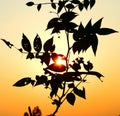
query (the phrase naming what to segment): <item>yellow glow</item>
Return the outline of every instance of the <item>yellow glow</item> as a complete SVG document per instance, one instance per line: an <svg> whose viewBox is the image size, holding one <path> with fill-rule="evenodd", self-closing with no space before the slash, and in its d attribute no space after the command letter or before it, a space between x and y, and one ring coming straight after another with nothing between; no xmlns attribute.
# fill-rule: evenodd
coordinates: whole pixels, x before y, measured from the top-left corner
<svg viewBox="0 0 120 116"><path fill-rule="evenodd" d="M56 60L56 64L59 65L63 65L61 64L66 65L66 62L62 57L58 56L58 58Z"/></svg>

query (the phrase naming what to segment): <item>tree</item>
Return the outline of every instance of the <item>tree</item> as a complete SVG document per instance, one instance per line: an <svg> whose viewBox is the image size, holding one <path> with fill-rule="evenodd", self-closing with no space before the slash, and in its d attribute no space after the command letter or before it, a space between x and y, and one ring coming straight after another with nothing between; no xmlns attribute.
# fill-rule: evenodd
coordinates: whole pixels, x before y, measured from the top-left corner
<svg viewBox="0 0 120 116"><path fill-rule="evenodd" d="M92 71L93 67L93 64L89 61L85 62L83 57L77 57L70 62L71 60L71 53L72 51L74 55L78 54L79 56L81 52L85 52L91 47L94 54L95 55L96 55L98 43L98 35L106 35L111 34L116 32L118 32L110 28L102 28L101 26L103 18L100 19L94 23L92 23L92 19L90 19L86 25L85 27L82 22L77 22L75 23L74 19L79 16L77 11L75 12L77 8L81 13L84 10L92 9L95 4L95 0L83 0L82 2L79 0L49 0L48 2L44 3L37 3L37 4L31 1L26 3L26 5L30 7L35 6L36 6L38 11L40 11L43 5L50 5L52 9L52 13L56 14L54 15L56 16L49 21L48 22L46 30L51 30L51 38L50 38L44 43L43 44L42 39L37 33L34 39L33 44L34 52L32 52L32 46L27 36L23 33L22 38L21 45L22 43L22 48L18 48L14 45L5 39L0 39L10 48L15 47L18 51L22 53L27 55L25 59L35 59L33 58L40 60L40 61L43 66L44 75L36 75L34 80L30 77L25 77L17 81L13 86L21 87L30 84L34 87L38 86L39 85L43 85L45 88L50 90L50 94L49 95L53 105L57 105L55 111L50 115L54 116L58 111L58 110L65 100L67 100L69 104L74 105L77 96L82 97L80 98L86 99L86 92L85 87L80 88L79 85L87 81L87 76L91 75L95 76L101 81L102 74L96 71ZM66 54L62 54L58 53L55 52L56 48L56 44L54 43L54 39L58 39L53 35L58 34L63 34L64 31L65 33L65 39L64 41L66 42L67 48ZM74 43L70 43L70 39L72 39Z"/></svg>

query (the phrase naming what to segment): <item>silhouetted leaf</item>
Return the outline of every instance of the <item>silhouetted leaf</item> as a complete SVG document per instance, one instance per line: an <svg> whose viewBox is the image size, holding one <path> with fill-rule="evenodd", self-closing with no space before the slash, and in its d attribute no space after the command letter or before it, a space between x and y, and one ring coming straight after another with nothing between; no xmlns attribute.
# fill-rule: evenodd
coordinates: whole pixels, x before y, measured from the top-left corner
<svg viewBox="0 0 120 116"><path fill-rule="evenodd" d="M25 86L31 83L31 81L32 81L30 77L25 77L27 78L23 78L15 83L13 86L15 86L20 87Z"/></svg>
<svg viewBox="0 0 120 116"><path fill-rule="evenodd" d="M74 32L74 28L78 27L76 26L78 25L72 22L69 22L64 24L65 28L66 31L70 32Z"/></svg>
<svg viewBox="0 0 120 116"><path fill-rule="evenodd" d="M78 63L74 63L72 66L70 63L70 66L73 70L77 72L80 68L81 69L80 65Z"/></svg>
<svg viewBox="0 0 120 116"><path fill-rule="evenodd" d="M40 38L38 34L37 34L35 38L33 43L34 49L36 52L40 52L42 48L42 43Z"/></svg>
<svg viewBox="0 0 120 116"><path fill-rule="evenodd" d="M94 22L93 28L94 32L96 32L100 29L103 18L99 19L95 24Z"/></svg>
<svg viewBox="0 0 120 116"><path fill-rule="evenodd" d="M101 80L101 76L102 77L104 76L98 72L94 72L92 71L90 72L89 73L89 74L94 75L98 77L98 80L99 78L101 82L104 82Z"/></svg>
<svg viewBox="0 0 120 116"><path fill-rule="evenodd" d="M96 35L94 34L95 35L91 35L90 40L91 38L91 44L94 55L96 55L97 48L98 44L98 39Z"/></svg>
<svg viewBox="0 0 120 116"><path fill-rule="evenodd" d="M76 99L74 94L72 93L68 93L66 97L66 98L69 104L70 103L72 105L74 105Z"/></svg>
<svg viewBox="0 0 120 116"><path fill-rule="evenodd" d="M86 71L87 69L88 73L91 69L92 71L93 65L89 60L86 65L84 62L83 65Z"/></svg>
<svg viewBox="0 0 120 116"><path fill-rule="evenodd" d="M53 37L49 39L44 43L43 49L44 47L44 51L50 51L53 44Z"/></svg>
<svg viewBox="0 0 120 116"><path fill-rule="evenodd" d="M74 89L73 89L75 94L78 95L78 96L83 98L86 99L85 90L84 86L82 90L81 89L79 90L78 88L74 87Z"/></svg>
<svg viewBox="0 0 120 116"><path fill-rule="evenodd" d="M44 63L48 66L50 62L50 54L48 52L44 52L46 53L42 53L44 54L40 56L41 61L42 65Z"/></svg>
<svg viewBox="0 0 120 116"><path fill-rule="evenodd" d="M25 51L30 52L31 50L31 46L30 42L26 36L26 35L23 34L22 39L22 46Z"/></svg>
<svg viewBox="0 0 120 116"><path fill-rule="evenodd" d="M53 9L56 9L56 4L52 2L51 5Z"/></svg>
<svg viewBox="0 0 120 116"><path fill-rule="evenodd" d="M50 94L50 95L52 99L53 95L57 95L58 89L58 84L55 80L55 79L52 78L50 82L50 83L52 90Z"/></svg>
<svg viewBox="0 0 120 116"><path fill-rule="evenodd" d="M40 4L37 5L37 10L40 11L42 5Z"/></svg>
<svg viewBox="0 0 120 116"><path fill-rule="evenodd" d="M85 34L86 36L92 33L93 31L91 20L91 18L85 27Z"/></svg>
<svg viewBox="0 0 120 116"><path fill-rule="evenodd" d="M48 22L47 29L53 28L56 27L56 26L58 23L59 18L54 18L52 19Z"/></svg>
<svg viewBox="0 0 120 116"><path fill-rule="evenodd" d="M74 5L70 3L66 5L66 8L71 9L75 8L74 7Z"/></svg>
<svg viewBox="0 0 120 116"><path fill-rule="evenodd" d="M34 4L34 2L29 2L25 4L28 6L33 6Z"/></svg>
<svg viewBox="0 0 120 116"><path fill-rule="evenodd" d="M86 9L86 11L90 3L89 0L84 0L84 6Z"/></svg>
<svg viewBox="0 0 120 116"><path fill-rule="evenodd" d="M64 21L64 22L68 22L74 19L77 15L75 12L66 12L62 14L61 13L60 19Z"/></svg>
<svg viewBox="0 0 120 116"><path fill-rule="evenodd" d="M92 8L94 6L95 2L95 0L90 0L90 8Z"/></svg>
<svg viewBox="0 0 120 116"><path fill-rule="evenodd" d="M80 39L79 34L79 33L76 29L75 31L74 29L73 38L75 41L79 41L79 37Z"/></svg>
<svg viewBox="0 0 120 116"><path fill-rule="evenodd" d="M56 65L58 64L54 63L50 65L45 69L48 69L52 71L58 72L62 72L66 70L66 66L62 64L60 65Z"/></svg>
<svg viewBox="0 0 120 116"><path fill-rule="evenodd" d="M28 54L26 58L27 59L33 59L34 58L34 54L30 52L28 52Z"/></svg>
<svg viewBox="0 0 120 116"><path fill-rule="evenodd" d="M21 48L19 49L18 49L22 54L23 50L22 48Z"/></svg>
<svg viewBox="0 0 120 116"><path fill-rule="evenodd" d="M75 42L73 45L72 49L74 54L78 51L79 53L81 50L81 49L78 42Z"/></svg>
<svg viewBox="0 0 120 116"><path fill-rule="evenodd" d="M55 103L58 107L60 104L60 102L56 99L54 99L52 103L54 105Z"/></svg>
<svg viewBox="0 0 120 116"><path fill-rule="evenodd" d="M74 83L71 83L69 84L68 85L69 88L74 88L75 84L74 86Z"/></svg>
<svg viewBox="0 0 120 116"><path fill-rule="evenodd" d="M75 4L79 4L81 2L78 0L71 0L70 2L74 3Z"/></svg>
<svg viewBox="0 0 120 116"><path fill-rule="evenodd" d="M55 0L50 0L52 2Z"/></svg>
<svg viewBox="0 0 120 116"><path fill-rule="evenodd" d="M10 48L12 48L13 44L9 43L11 42L4 40L6 39L0 39Z"/></svg>
<svg viewBox="0 0 120 116"><path fill-rule="evenodd" d="M58 13L60 13L64 6L66 2L67 1L59 1L58 6L57 14Z"/></svg>
<svg viewBox="0 0 120 116"><path fill-rule="evenodd" d="M54 52L55 48L55 45L52 45L50 49L50 52Z"/></svg>
<svg viewBox="0 0 120 116"><path fill-rule="evenodd" d="M78 7L80 11L82 11L84 7L84 6L85 5L80 2Z"/></svg>
<svg viewBox="0 0 120 116"><path fill-rule="evenodd" d="M116 32L118 32L114 30L109 28L102 28L100 29L96 32L100 35L106 35L111 34Z"/></svg>
<svg viewBox="0 0 120 116"><path fill-rule="evenodd" d="M47 76L44 75L40 76L36 75L36 79L37 81L35 85L35 86L46 83L47 81Z"/></svg>

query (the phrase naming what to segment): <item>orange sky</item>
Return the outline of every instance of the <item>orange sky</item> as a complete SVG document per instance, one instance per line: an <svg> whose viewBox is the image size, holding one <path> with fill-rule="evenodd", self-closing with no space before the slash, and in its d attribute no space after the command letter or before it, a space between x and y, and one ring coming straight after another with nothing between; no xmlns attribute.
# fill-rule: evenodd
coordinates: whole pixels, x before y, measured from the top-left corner
<svg viewBox="0 0 120 116"><path fill-rule="evenodd" d="M104 82L102 83L95 77L88 77L88 83L85 83L84 85L86 89L86 93L87 99L85 100L78 97L76 101L74 106L69 105L67 102L64 103L57 114L57 116L114 116L118 116L120 113L120 53L120 33L116 33L111 35L105 36L99 36L99 44L96 58L94 57L91 49L84 55L86 60L91 60L94 65L94 70L101 72L105 76L103 79ZM14 49L9 49L1 40L0 42L0 101L0 116L22 116L23 112L27 110L27 106L29 105L33 107L38 105L42 111L43 115L44 116L53 112L54 111L54 107L51 103L50 99L48 98L49 90L45 90L42 86L39 86L34 88L28 85L27 87L17 88L12 86L15 82L23 77L35 77L38 73L39 75L43 74L41 66L39 61L34 60L30 61L25 59L25 56L21 54ZM8 39L12 43L21 48L21 41L22 33L24 33L29 37L32 42L37 32L43 40L43 41L47 40L50 36L49 35L50 33L45 32L46 27L47 23L53 16L53 14L49 14L49 8L47 7L42 9L41 12L37 12L36 7L29 8L24 4L29 1L21 1L11 0L13 1L5 0L1 0L0 7L0 38ZM120 0L97 0L95 7L90 11L88 9L88 12L84 11L76 21L82 20L86 24L91 17L93 22L94 22L104 16L102 27L109 27L114 29L120 32L120 14L119 16L120 8ZM58 51L64 52L62 51L65 49L58 44L63 40L55 40L58 45Z"/></svg>

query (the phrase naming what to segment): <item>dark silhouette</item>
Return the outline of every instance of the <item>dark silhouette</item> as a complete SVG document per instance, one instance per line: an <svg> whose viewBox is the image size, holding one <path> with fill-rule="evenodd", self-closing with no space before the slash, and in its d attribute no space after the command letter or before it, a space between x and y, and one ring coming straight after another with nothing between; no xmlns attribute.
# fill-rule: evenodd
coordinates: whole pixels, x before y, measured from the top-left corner
<svg viewBox="0 0 120 116"><path fill-rule="evenodd" d="M73 22L73 21L77 16L78 18L78 13L74 10L78 8L79 11L91 9L95 4L95 0L83 0L82 2L79 0L57 0L57 2L53 0L48 1L50 2L44 3L39 3L37 4L31 1L25 4L30 7L36 5L38 12L42 7L44 5L50 5L52 9L51 13L55 13L55 17L53 18L48 22L46 30L51 29L51 35L53 36L44 43L42 42L42 38L37 34L34 39L33 44L34 52L31 51L32 46L29 40L25 34L23 32L21 44L22 42L22 48L19 49L8 41L4 39L0 39L10 48L15 47L18 51L22 53L27 54L26 59L31 59L35 58L39 60L43 66L44 75L36 75L34 80L29 77L27 77L23 78L16 82L13 86L19 87L24 86L30 84L34 87L38 86L39 85L43 85L45 88L50 90L50 94L49 95L53 105L57 105L55 110L51 115L51 116L55 116L55 115L60 107L64 102L66 100L67 100L69 104L74 105L76 99L76 95L84 99L86 99L86 92L85 87L80 88L79 85L87 81L87 76L91 75L95 76L101 81L102 74L96 71L92 71L93 69L93 64L89 61L85 62L83 57L76 57L71 63L70 60L71 56L70 52L76 53L79 54L82 52L86 52L90 46L91 47L92 47L93 54L96 55L98 43L98 36L96 35L106 35L111 34L116 32L118 32L110 28L102 28L101 25L103 18L101 18L93 24L91 18L86 25L84 27L82 22L78 23ZM59 53L55 53L56 46L54 42L55 37L54 36L55 33L60 35L62 31L64 31L66 36L65 41L67 40L66 46L67 44L68 49L64 55ZM30 106L29 109L29 114L26 112L23 116L28 116L30 113L30 116L37 116L33 114L35 113L30 111ZM65 61L65 63L58 64L57 59ZM70 43L69 39L73 38L74 42ZM58 94L59 89L61 92L62 90L62 94ZM37 110L39 109L37 106Z"/></svg>

